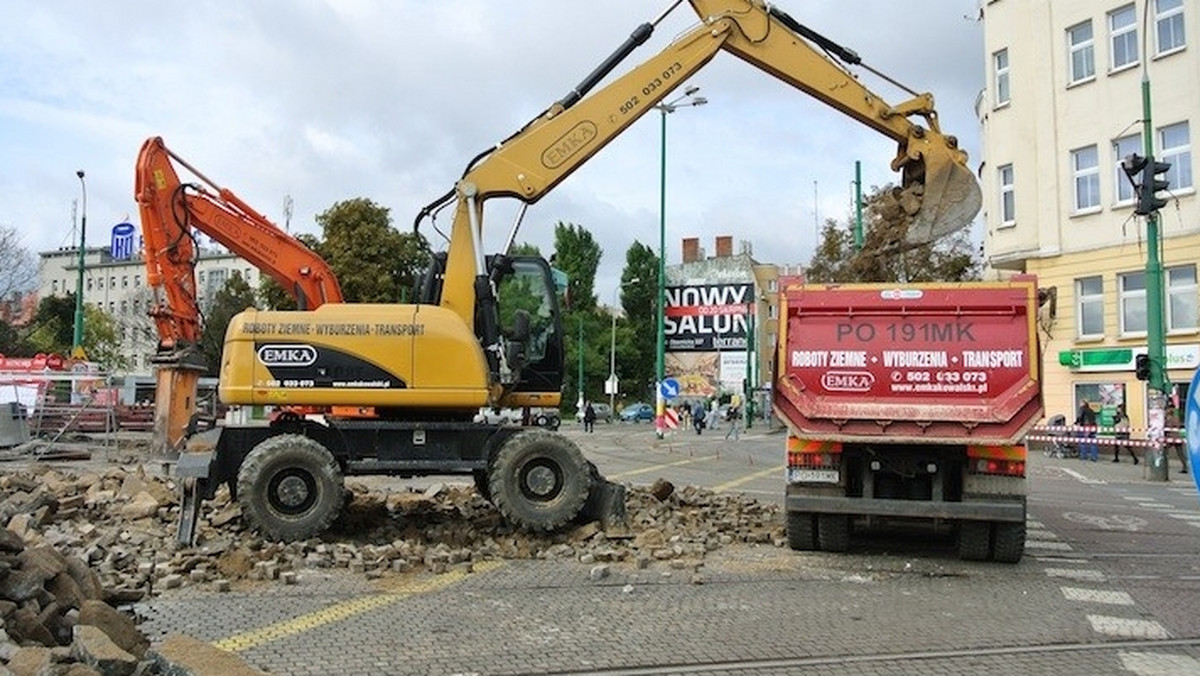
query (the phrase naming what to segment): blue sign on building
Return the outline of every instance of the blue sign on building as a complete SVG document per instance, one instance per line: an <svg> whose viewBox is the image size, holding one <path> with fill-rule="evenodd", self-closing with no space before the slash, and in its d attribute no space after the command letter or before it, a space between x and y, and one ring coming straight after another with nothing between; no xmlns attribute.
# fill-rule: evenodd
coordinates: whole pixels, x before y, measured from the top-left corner
<svg viewBox="0 0 1200 676"><path fill-rule="evenodd" d="M134 253L134 237L136 230L135 226L128 222L124 222L113 226L111 233L111 255L114 260L126 260L132 258Z"/></svg>

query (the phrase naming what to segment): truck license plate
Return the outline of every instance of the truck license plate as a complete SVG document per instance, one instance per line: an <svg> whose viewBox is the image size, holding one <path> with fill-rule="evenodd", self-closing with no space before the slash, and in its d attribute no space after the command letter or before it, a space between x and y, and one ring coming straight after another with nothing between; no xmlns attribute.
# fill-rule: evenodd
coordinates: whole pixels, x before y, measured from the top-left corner
<svg viewBox="0 0 1200 676"><path fill-rule="evenodd" d="M839 481L839 474L838 470L823 470L792 468L788 468L788 483L795 483L807 482L812 483L828 483L837 484Z"/></svg>

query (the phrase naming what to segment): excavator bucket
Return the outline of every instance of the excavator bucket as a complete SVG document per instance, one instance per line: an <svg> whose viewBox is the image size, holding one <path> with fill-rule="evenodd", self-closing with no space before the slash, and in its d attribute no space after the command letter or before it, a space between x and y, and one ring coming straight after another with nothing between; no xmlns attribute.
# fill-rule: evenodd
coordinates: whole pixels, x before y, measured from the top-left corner
<svg viewBox="0 0 1200 676"><path fill-rule="evenodd" d="M910 159L905 165L905 187L894 197L903 211L912 218L906 238L908 243L916 245L932 242L969 225L981 208L982 196L980 187L974 175L965 164L965 154L954 147L953 141L934 132L928 132L917 159Z"/></svg>

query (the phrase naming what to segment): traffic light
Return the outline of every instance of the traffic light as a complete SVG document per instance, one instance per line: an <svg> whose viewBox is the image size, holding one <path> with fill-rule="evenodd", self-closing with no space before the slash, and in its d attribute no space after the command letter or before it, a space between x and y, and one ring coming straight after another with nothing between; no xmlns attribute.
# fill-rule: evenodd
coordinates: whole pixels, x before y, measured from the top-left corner
<svg viewBox="0 0 1200 676"><path fill-rule="evenodd" d="M1156 161L1153 156L1149 156L1146 160L1143 170L1143 175L1140 193L1138 197L1138 202L1135 212L1139 215L1150 215L1168 204L1168 200L1157 195L1159 191L1166 190L1170 185L1164 174L1172 167L1170 163ZM1160 173L1165 176L1159 177Z"/></svg>
<svg viewBox="0 0 1200 676"><path fill-rule="evenodd" d="M1150 380L1151 362L1148 354L1138 354L1135 358L1135 374L1137 379L1145 381Z"/></svg>

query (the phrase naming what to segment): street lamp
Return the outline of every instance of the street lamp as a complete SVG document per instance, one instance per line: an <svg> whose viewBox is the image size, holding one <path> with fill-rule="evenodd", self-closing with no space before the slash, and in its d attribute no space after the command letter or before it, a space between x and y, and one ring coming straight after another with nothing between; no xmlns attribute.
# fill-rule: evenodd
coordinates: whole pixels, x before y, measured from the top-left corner
<svg viewBox="0 0 1200 676"><path fill-rule="evenodd" d="M665 400L662 393L662 384L665 378L665 241L666 215L666 147L667 115L680 108L704 105L708 102L706 98L695 96L700 87L692 86L685 89L684 93L671 101L658 104L654 107L660 112L661 125L660 178L660 231L657 291L656 367L656 434L661 439L664 435L665 425L664 414Z"/></svg>
<svg viewBox="0 0 1200 676"><path fill-rule="evenodd" d="M613 411L615 406L615 396L617 388L617 378L615 368L615 342L617 294L623 287L641 282L640 278L634 278L626 282L618 284L613 291L613 300L611 308L612 319L610 349L610 374L609 381L610 411Z"/></svg>
<svg viewBox="0 0 1200 676"><path fill-rule="evenodd" d="M84 357L83 346L83 293L86 237L87 197L85 174L84 170L77 170L76 174L80 181L82 192L82 211L80 233L80 242L78 262L78 273L76 291L73 340L72 357L79 358Z"/></svg>

